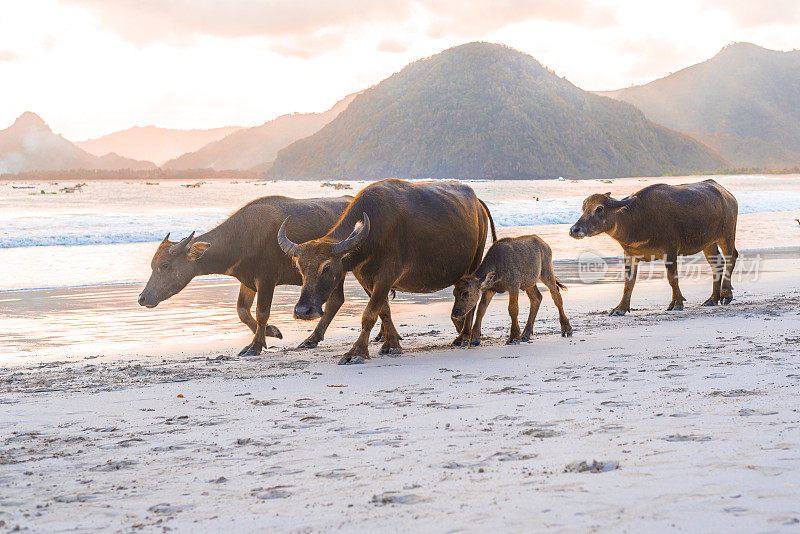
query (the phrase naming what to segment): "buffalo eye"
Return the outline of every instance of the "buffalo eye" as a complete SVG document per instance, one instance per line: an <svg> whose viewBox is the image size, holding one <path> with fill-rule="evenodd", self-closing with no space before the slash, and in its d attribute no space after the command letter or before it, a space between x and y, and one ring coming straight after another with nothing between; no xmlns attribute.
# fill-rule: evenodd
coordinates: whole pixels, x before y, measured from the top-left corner
<svg viewBox="0 0 800 534"><path fill-rule="evenodd" d="M468 293L469 292L465 291L462 293L462 297L464 298L468 297Z"/></svg>
<svg viewBox="0 0 800 534"><path fill-rule="evenodd" d="M329 263L325 265L324 266L322 270L323 275L324 274L330 271L330 263Z"/></svg>
<svg viewBox="0 0 800 534"><path fill-rule="evenodd" d="M165 271L169 268L169 264L167 263L163 263L159 266L159 270L161 271Z"/></svg>
<svg viewBox="0 0 800 534"><path fill-rule="evenodd" d="M603 211L603 206L597 206L597 208L595 210L595 214L601 214Z"/></svg>

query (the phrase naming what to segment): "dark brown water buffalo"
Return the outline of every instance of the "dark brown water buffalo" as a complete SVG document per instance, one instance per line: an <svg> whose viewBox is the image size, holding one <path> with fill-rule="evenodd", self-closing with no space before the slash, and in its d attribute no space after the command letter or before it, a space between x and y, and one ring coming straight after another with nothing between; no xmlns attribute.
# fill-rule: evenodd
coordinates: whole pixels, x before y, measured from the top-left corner
<svg viewBox="0 0 800 534"><path fill-rule="evenodd" d="M453 318L463 317L477 306L474 323L470 337L463 339L462 346L476 346L480 343L482 319L491 300L496 293L508 292L509 298L508 311L512 322L510 334L507 343L512 344L529 341L532 335L533 325L543 297L536 284L540 281L547 287L558 310L562 336L572 336L572 329L563 308L563 301L559 290L567 288L556 278L553 268L551 247L536 235L527 235L514 238L504 238L497 241L490 248L480 265L473 274L467 275L455 284L453 293L455 298L452 313ZM525 291L530 301L529 315L524 330L520 331L518 320L519 307L518 298L520 290Z"/></svg>
<svg viewBox="0 0 800 534"><path fill-rule="evenodd" d="M267 324L275 285L302 285L302 278L290 259L279 248L275 238L282 220L291 215L297 220L294 230L299 238L314 239L324 235L343 213L353 197L345 196L333 198L295 199L279 196L266 196L250 202L213 229L195 238L194 233L179 242L170 242L168 234L158 248L151 262L152 274L138 300L139 304L150 308L178 293L197 275L224 274L238 279L241 284L237 305L238 318L254 332L254 340L239 353L249 355L259 354L266 344L265 336L283 337L277 328ZM314 347L321 340L330 322L344 301L341 285L327 302L324 315L314 331L303 344ZM250 308L256 299L256 319L252 316Z"/></svg>
<svg viewBox="0 0 800 534"><path fill-rule="evenodd" d="M702 251L712 268L714 281L712 295L703 305L729 304L733 298L731 277L738 255L735 244L738 203L731 193L712 179L701 182L675 186L660 184L651 185L622 200L615 200L608 194L594 194L583 202L583 214L569 232L572 237L578 239L606 233L619 242L624 251L626 276L622 299L618 306L611 311L611 315L623 315L630 310L630 301L639 262L661 259L665 262L668 280L673 290L673 298L667 310L682 310L685 299L679 289L677 271L677 256L692 255Z"/></svg>
<svg viewBox="0 0 800 534"><path fill-rule="evenodd" d="M304 242L295 228L294 219L285 221L278 233L278 242L287 255L294 257L303 278L303 287L293 315L300 319L314 319L322 313L322 304L341 283L347 272L351 271L370 297L362 317L362 328L359 338L339 363L359 363L368 357L368 342L370 333L379 315L382 320L385 339L380 353L400 353L400 337L392 324L387 297L392 290L419 293L435 292L454 284L466 274L473 272L480 265L490 224L494 235L494 227L489 211L469 186L457 182L413 183L395 179L386 179L372 184L359 193L333 228L321 238ZM460 334L454 343L460 344L467 332L472 313L468 317L453 321ZM286 234L301 243L293 242Z"/></svg>

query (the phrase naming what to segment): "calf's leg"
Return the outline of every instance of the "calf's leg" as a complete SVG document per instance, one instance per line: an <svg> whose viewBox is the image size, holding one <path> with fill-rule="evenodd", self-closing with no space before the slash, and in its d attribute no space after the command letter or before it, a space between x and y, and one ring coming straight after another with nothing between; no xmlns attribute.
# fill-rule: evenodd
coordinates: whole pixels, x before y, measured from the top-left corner
<svg viewBox="0 0 800 534"><path fill-rule="evenodd" d="M521 336L521 341L528 342L532 335L532 330L542 299L542 295L537 286L533 285L532 287L525 290L529 298L530 306L529 316Z"/></svg>
<svg viewBox="0 0 800 534"><path fill-rule="evenodd" d="M625 280L623 294L621 301L615 308L611 310L609 314L613 316L621 316L630 311L630 305L632 292L635 284L638 272L638 267L639 259L631 256L625 255Z"/></svg>
<svg viewBox="0 0 800 534"><path fill-rule="evenodd" d="M509 290L509 301L508 310L511 320L511 328L510 335L507 341L507 344L517 344L520 342L521 334L518 319L519 305L518 307L519 287L511 287Z"/></svg>
<svg viewBox="0 0 800 534"><path fill-rule="evenodd" d="M495 292L487 289L483 294L475 312L475 320L471 331L469 343L472 346L477 346L480 344L482 320L490 302L495 294Z"/></svg>
<svg viewBox="0 0 800 534"><path fill-rule="evenodd" d="M703 304L703 306L714 306L719 304L721 296L721 287L725 262L716 243L715 243L703 250L703 252L712 270L713 281L712 294Z"/></svg>
<svg viewBox="0 0 800 534"><path fill-rule="evenodd" d="M562 337L571 337L573 333L569 320L565 313L563 306L563 300L560 291L559 283L556 278L551 264L543 270L541 277L541 281L548 289L558 311Z"/></svg>

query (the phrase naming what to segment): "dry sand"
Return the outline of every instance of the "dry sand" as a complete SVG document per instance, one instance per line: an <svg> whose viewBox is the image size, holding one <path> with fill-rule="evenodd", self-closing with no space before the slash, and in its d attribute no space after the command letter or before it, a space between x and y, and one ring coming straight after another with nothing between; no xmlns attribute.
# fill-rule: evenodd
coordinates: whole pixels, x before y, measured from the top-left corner
<svg viewBox="0 0 800 534"><path fill-rule="evenodd" d="M737 285L735 302L727 307L701 308L711 281L683 283L688 309L668 314L669 289L662 280L639 284L634 295L634 312L621 319L604 315L619 299L620 285L574 286L564 297L576 335L566 340L559 337L555 309L546 293L532 343L503 346L509 323L503 298L495 299L484 322L487 339L480 348L465 350L446 347L454 334L447 318L448 302L396 311L406 353L399 356L377 356L360 366L334 365L355 336L358 322L351 318L315 351L296 351L276 339L273 350L259 357L235 358L236 349L199 355L48 362L3 368L0 388L0 526L34 531L109 530L350 531L539 531L797 531L800 522L800 290L796 259L786 268Z"/></svg>

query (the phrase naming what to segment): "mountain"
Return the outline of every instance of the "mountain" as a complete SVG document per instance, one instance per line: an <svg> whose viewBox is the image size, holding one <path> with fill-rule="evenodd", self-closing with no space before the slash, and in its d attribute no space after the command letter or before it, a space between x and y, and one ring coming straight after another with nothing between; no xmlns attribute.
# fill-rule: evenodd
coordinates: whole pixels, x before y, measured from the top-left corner
<svg viewBox="0 0 800 534"><path fill-rule="evenodd" d="M714 148L736 167L787 168L800 164L800 51L783 52L766 49L749 43L736 43L726 47L710 59L644 85L599 94L630 103L642 110L649 119L674 129L684 132Z"/></svg>
<svg viewBox="0 0 800 534"><path fill-rule="evenodd" d="M196 169L209 168L217 170L267 168L279 150L297 140L311 135L327 124L346 108L356 95L349 95L337 103L330 109L322 113L290 114L284 115L258 126L239 130L194 152L188 153L166 162L162 167L166 169Z"/></svg>
<svg viewBox="0 0 800 534"><path fill-rule="evenodd" d="M726 163L712 150L688 137L648 121L640 111L628 104L585 92L541 65L532 57L501 45L471 42L414 63L356 97L348 108L320 131L281 150L269 174L274 178L303 178L379 179L384 177L425 178L512 179L570 177L592 178L707 171L724 167Z"/></svg>
<svg viewBox="0 0 800 534"><path fill-rule="evenodd" d="M122 156L134 159L152 161L158 164L196 150L207 144L220 139L242 128L234 126L207 129L196 129L184 130L163 128L152 126L136 127L116 132L97 138L75 143L79 147L93 155L100 156L112 152Z"/></svg>
<svg viewBox="0 0 800 534"><path fill-rule="evenodd" d="M31 112L25 112L8 128L0 131L0 174L6 173L10 174L29 171L50 170L106 169L110 170L129 169L138 170L155 168L154 163L133 160L113 154L108 154L100 158L90 154L59 135L55 134L39 116Z"/></svg>

